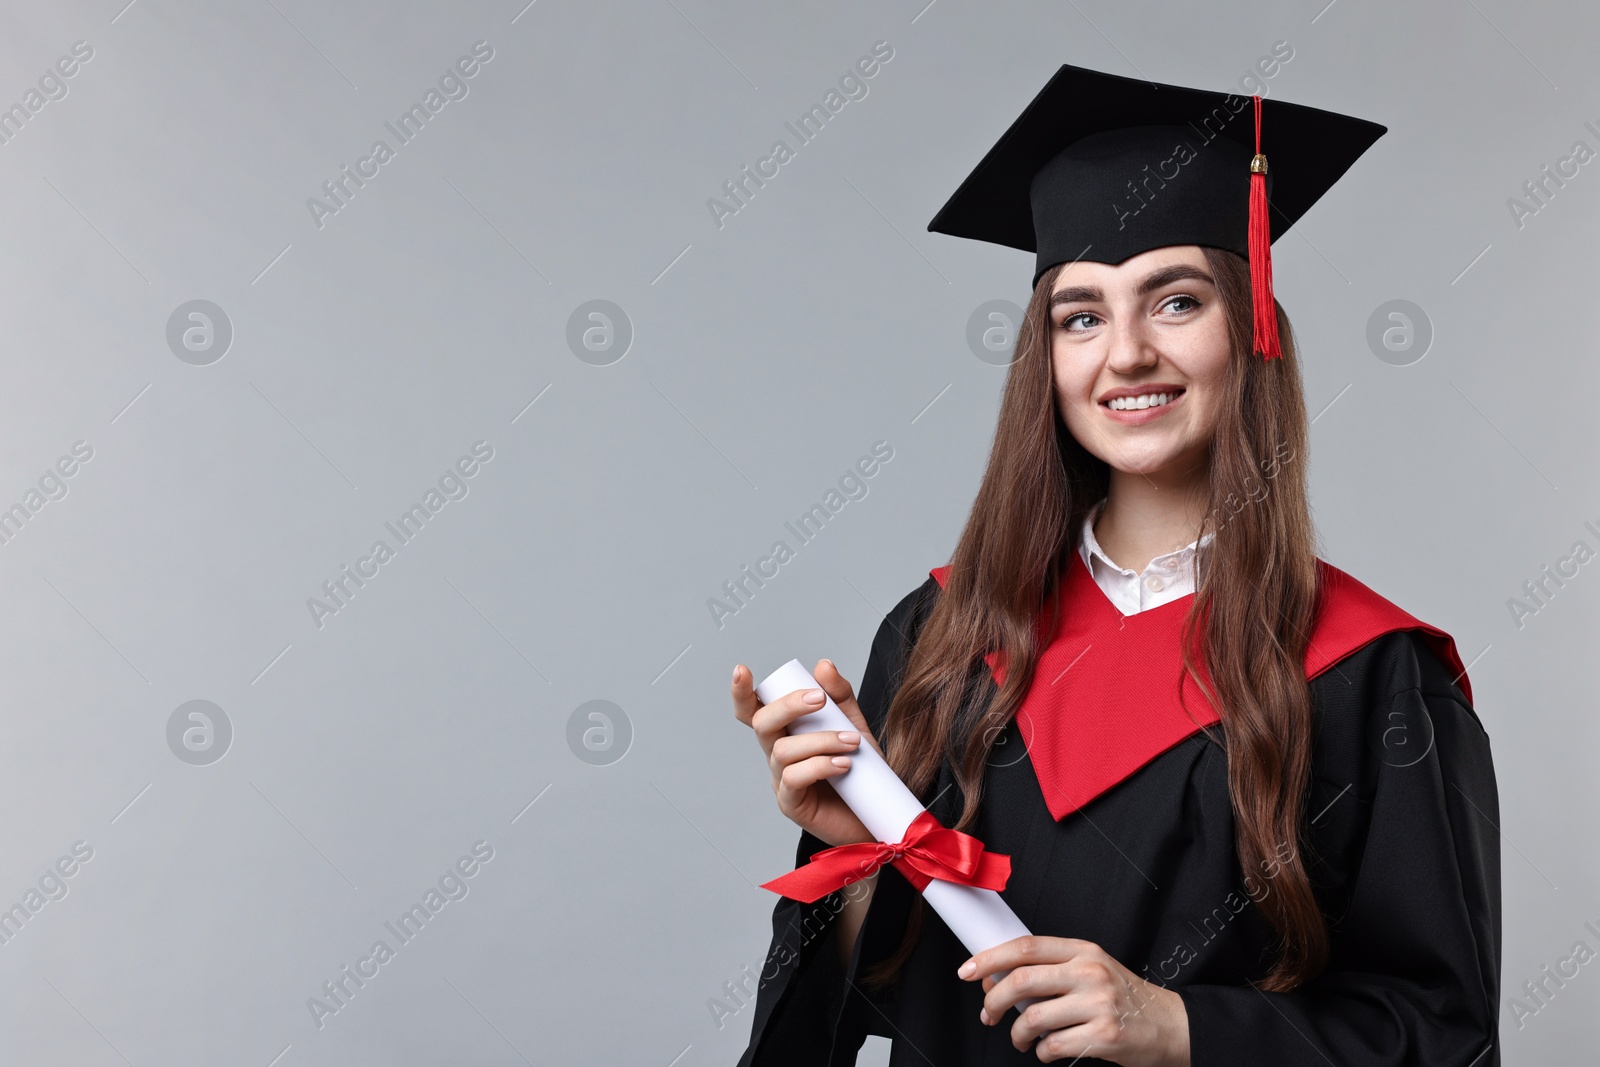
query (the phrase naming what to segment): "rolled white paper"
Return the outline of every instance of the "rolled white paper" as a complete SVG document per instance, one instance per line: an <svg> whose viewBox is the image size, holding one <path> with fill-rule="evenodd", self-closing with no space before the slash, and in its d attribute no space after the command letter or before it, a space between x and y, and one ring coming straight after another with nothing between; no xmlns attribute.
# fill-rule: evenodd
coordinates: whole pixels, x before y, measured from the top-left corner
<svg viewBox="0 0 1600 1067"><path fill-rule="evenodd" d="M899 843L910 824L925 808L865 737L851 757L851 767L827 781L880 843ZM1029 933L998 892L934 878L922 892L922 896L969 951L975 954ZM810 672L795 658L770 673L754 690L763 704L769 704L796 690L821 689ZM824 691L823 707L794 719L787 730L791 734L858 729ZM1019 1011L1040 998L1026 998L1017 1004ZM995 972L997 982L1009 972Z"/></svg>

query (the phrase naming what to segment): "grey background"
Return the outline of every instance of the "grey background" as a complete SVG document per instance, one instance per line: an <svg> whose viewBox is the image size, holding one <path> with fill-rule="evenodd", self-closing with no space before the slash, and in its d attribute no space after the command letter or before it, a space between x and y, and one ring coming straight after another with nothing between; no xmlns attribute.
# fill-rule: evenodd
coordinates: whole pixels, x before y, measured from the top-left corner
<svg viewBox="0 0 1600 1067"><path fill-rule="evenodd" d="M1600 525L1593 409L1600 163L1589 163L1519 228L1506 202L1581 139L1600 149L1596 14L1585 4L1459 3L822 3L785 7L694 1L399 4L113 0L6 6L0 20L0 106L16 102L80 39L94 54L0 149L0 316L7 334L0 403L0 507L11 507L79 440L94 453L0 550L4 746L0 761L0 907L19 900L80 840L94 852L0 951L0 1062L40 1064L731 1064L748 1038L748 1007L718 1024L708 1003L765 954L772 896L755 885L790 868L796 832L776 811L757 746L729 712L729 670L832 656L857 681L880 616L949 555L983 466L1005 372L968 349L968 315L990 300L1026 301L1030 255L926 233L926 221L1060 62L1234 92L1277 40L1294 48L1265 93L1386 123L1392 130L1273 252L1277 292L1298 330L1313 413L1313 497L1325 557L1456 637L1493 741L1503 805L1505 997L1600 927L1594 659L1600 564L1589 564L1519 628L1507 601ZM306 1003L480 840L495 853L421 932L319 1029ZM305 205L481 39L494 59L320 229ZM305 604L480 439L495 455L320 629ZM761 556L880 439L894 457L739 613L716 626L705 602ZM1522 1027L1502 1011L1505 1063L1556 1063L1595 1043L1600 964L1590 964ZM598 367L568 349L568 318L597 298L622 307L635 334L624 357ZM197 367L168 348L168 316L197 298L223 308L234 335L223 358ZM1420 306L1434 334L1424 359L1397 367L1368 348L1368 317L1393 299ZM193 699L223 708L233 734L223 758L197 766L168 748L168 718ZM611 701L632 731L623 759L599 765L568 746L568 718L589 700ZM784 131L880 40L894 55L809 145ZM782 137L796 156L720 229L705 202Z"/></svg>

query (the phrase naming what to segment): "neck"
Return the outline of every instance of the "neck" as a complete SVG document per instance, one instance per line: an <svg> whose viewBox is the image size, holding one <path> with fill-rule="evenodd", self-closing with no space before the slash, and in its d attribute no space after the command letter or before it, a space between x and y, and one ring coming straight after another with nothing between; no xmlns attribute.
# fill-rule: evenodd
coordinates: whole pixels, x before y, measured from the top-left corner
<svg viewBox="0 0 1600 1067"><path fill-rule="evenodd" d="M1140 572L1157 556L1179 549L1195 541L1199 535L1208 490L1208 470L1203 466L1185 476L1168 478L1111 470L1106 504L1095 522L1095 536L1106 553L1120 566Z"/></svg>

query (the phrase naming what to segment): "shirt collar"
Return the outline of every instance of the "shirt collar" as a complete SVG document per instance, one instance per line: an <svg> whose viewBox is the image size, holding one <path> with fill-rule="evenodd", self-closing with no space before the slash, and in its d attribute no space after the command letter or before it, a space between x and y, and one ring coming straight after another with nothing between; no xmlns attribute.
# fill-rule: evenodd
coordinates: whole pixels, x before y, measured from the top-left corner
<svg viewBox="0 0 1600 1067"><path fill-rule="evenodd" d="M1117 565L1105 552L1094 535L1094 523L1104 508L1106 501L1103 497L1086 515L1081 529L1080 552L1092 575L1096 575L1096 563L1111 572L1131 578L1140 577L1135 571ZM1208 531L1203 537L1181 548L1153 558L1145 570L1193 574L1187 566L1192 560L1203 566L1205 550L1215 537L1214 531Z"/></svg>

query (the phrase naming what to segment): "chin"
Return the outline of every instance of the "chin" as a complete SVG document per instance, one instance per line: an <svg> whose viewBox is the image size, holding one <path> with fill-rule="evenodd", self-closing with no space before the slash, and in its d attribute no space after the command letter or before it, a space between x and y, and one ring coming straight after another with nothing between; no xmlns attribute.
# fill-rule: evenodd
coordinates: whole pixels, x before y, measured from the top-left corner
<svg viewBox="0 0 1600 1067"><path fill-rule="evenodd" d="M1175 465L1168 462L1153 461L1148 463L1130 463L1124 460L1110 462L1109 465L1115 470L1125 474L1138 475L1150 478L1154 478L1175 469Z"/></svg>
<svg viewBox="0 0 1600 1067"><path fill-rule="evenodd" d="M1125 473L1151 476L1178 468L1187 453L1179 448L1152 448L1146 442L1130 449L1128 442L1111 440L1105 447L1094 450L1112 469Z"/></svg>

